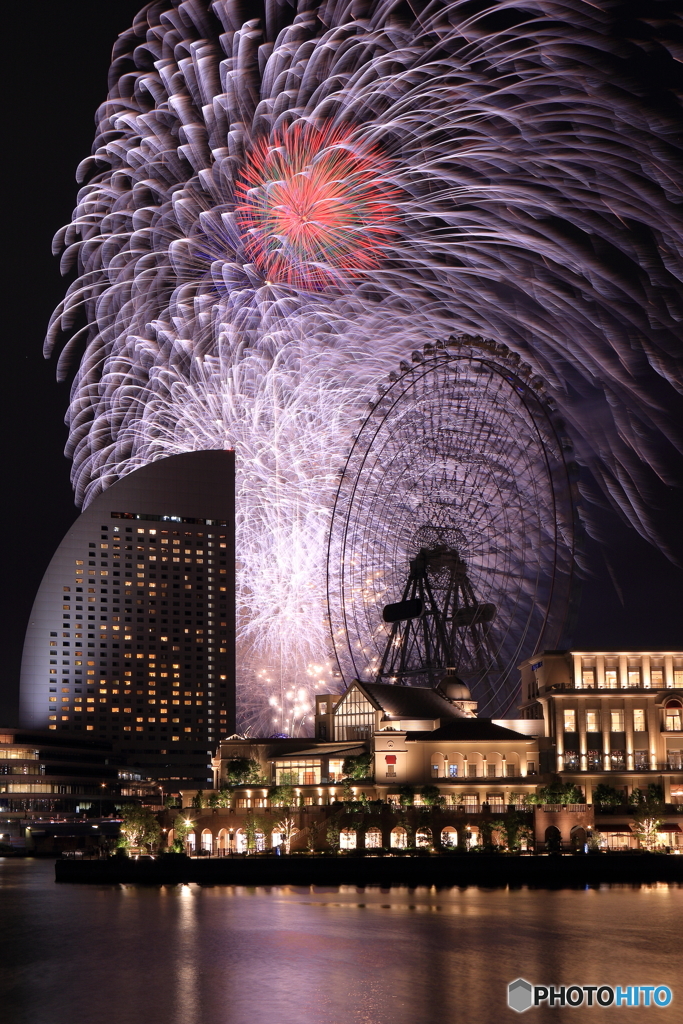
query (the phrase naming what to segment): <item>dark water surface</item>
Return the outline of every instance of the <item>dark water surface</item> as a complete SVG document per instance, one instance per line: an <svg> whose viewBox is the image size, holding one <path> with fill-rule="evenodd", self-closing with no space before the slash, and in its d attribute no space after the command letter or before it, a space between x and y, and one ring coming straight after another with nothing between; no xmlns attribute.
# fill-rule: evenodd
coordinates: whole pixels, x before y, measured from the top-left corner
<svg viewBox="0 0 683 1024"><path fill-rule="evenodd" d="M641 1020L670 1024L683 1021L683 888L667 885L601 887L596 890L389 890L199 887L111 887L55 885L53 861L0 859L0 1024L362 1024L496 1024L503 1019L533 1024L570 1018L574 1023ZM521 975L534 984L670 985L675 999L669 1008L534 1008L521 1016L506 1008L507 983Z"/></svg>

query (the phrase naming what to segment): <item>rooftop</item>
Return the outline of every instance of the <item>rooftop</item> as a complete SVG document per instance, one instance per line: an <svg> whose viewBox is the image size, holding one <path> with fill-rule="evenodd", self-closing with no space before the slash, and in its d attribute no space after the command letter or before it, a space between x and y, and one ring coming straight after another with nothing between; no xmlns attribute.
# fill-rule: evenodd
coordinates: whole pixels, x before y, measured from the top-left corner
<svg viewBox="0 0 683 1024"><path fill-rule="evenodd" d="M381 710L394 717L414 720L443 718L468 720L463 712L452 704L432 688L360 682L360 687Z"/></svg>

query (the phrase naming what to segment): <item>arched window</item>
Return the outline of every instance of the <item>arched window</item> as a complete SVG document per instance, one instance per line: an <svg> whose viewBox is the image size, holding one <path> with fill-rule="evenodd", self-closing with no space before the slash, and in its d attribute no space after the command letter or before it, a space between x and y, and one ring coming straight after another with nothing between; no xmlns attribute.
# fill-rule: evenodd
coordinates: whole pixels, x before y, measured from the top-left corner
<svg viewBox="0 0 683 1024"><path fill-rule="evenodd" d="M368 849L374 849L382 847L382 835L381 830L377 827L372 827L367 830L365 837L365 847Z"/></svg>
<svg viewBox="0 0 683 1024"><path fill-rule="evenodd" d="M238 853L246 853L248 848L248 840L246 832L241 828L236 831L236 849Z"/></svg>
<svg viewBox="0 0 683 1024"><path fill-rule="evenodd" d="M398 826L391 830L390 841L390 847L398 849L405 849L407 846L407 834L406 829L400 826Z"/></svg>
<svg viewBox="0 0 683 1024"><path fill-rule="evenodd" d="M217 851L226 853L229 848L229 834L227 829L223 828L219 830L217 838Z"/></svg>
<svg viewBox="0 0 683 1024"><path fill-rule="evenodd" d="M562 848L562 839L560 830L557 826L551 825L545 830L545 839L546 849L550 852L560 852Z"/></svg>
<svg viewBox="0 0 683 1024"><path fill-rule="evenodd" d="M457 830L451 826L446 826L441 833L441 843L444 848L454 848L458 843Z"/></svg>
<svg viewBox="0 0 683 1024"><path fill-rule="evenodd" d="M672 699L667 702L665 710L665 730L669 732L679 732L683 731L683 711L681 701L676 699Z"/></svg>
<svg viewBox="0 0 683 1024"><path fill-rule="evenodd" d="M446 777L447 772L445 766L445 759L443 754L439 752L431 754L430 762L431 768L431 777L434 779Z"/></svg>
<svg viewBox="0 0 683 1024"><path fill-rule="evenodd" d="M431 847L433 838L431 829L424 827L417 830L416 835L416 846L421 847Z"/></svg>
<svg viewBox="0 0 683 1024"><path fill-rule="evenodd" d="M357 844L357 837L356 830L348 828L344 828L340 834L340 849L345 850L355 849Z"/></svg>
<svg viewBox="0 0 683 1024"><path fill-rule="evenodd" d="M213 837L211 831L207 829L203 829L201 836L201 849L210 855L213 851Z"/></svg>
<svg viewBox="0 0 683 1024"><path fill-rule="evenodd" d="M186 839L186 844L192 854L195 849L196 841L195 832L188 832Z"/></svg>
<svg viewBox="0 0 683 1024"><path fill-rule="evenodd" d="M283 841L283 833L277 830L273 830L271 834L271 847L274 849L281 845Z"/></svg>

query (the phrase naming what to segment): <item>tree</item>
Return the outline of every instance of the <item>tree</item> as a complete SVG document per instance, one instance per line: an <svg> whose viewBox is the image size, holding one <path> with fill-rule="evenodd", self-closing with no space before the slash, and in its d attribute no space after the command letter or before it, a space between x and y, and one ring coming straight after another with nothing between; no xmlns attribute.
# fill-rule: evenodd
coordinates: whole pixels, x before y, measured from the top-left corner
<svg viewBox="0 0 683 1024"><path fill-rule="evenodd" d="M139 848L146 845L150 848L158 841L160 834L160 826L154 814L147 808L137 805L129 804L122 807L121 812L122 820L120 828L120 834L124 845L129 848Z"/></svg>
<svg viewBox="0 0 683 1024"><path fill-rule="evenodd" d="M292 817L288 816L284 818L273 827L273 831L279 832L282 837L282 845L284 845L286 854L290 854L291 845L293 838L299 831Z"/></svg>
<svg viewBox="0 0 683 1024"><path fill-rule="evenodd" d="M188 834L193 830L194 823L183 815L179 814L175 819L173 825L174 834L175 838L173 848L175 852L184 852Z"/></svg>
<svg viewBox="0 0 683 1024"><path fill-rule="evenodd" d="M355 780L367 780L372 778L372 755L368 753L356 756L350 756L344 759L343 766L343 774Z"/></svg>
<svg viewBox="0 0 683 1024"><path fill-rule="evenodd" d="M208 807L213 810L217 809L220 803L220 793L213 791L208 797L206 802Z"/></svg>
<svg viewBox="0 0 683 1024"><path fill-rule="evenodd" d="M195 795L192 799L191 804L192 808L198 810L202 810L205 805L205 800L203 790L199 789Z"/></svg>
<svg viewBox="0 0 683 1024"><path fill-rule="evenodd" d="M259 835L264 836L267 827L260 818L255 815L253 810L249 810L244 821L243 828L247 841L247 853L256 852L258 849L258 839Z"/></svg>
<svg viewBox="0 0 683 1024"><path fill-rule="evenodd" d="M294 805L296 797L294 786L298 781L298 774L291 772L281 772L278 785L271 787L270 794L271 805L288 808Z"/></svg>
<svg viewBox="0 0 683 1024"><path fill-rule="evenodd" d="M218 805L222 808L229 808L231 803L231 794L229 790L226 785L221 785L218 795Z"/></svg>
<svg viewBox="0 0 683 1024"><path fill-rule="evenodd" d="M623 802L624 794L608 784L600 783L595 789L593 796L595 802L602 808L613 807L620 806Z"/></svg>
<svg viewBox="0 0 683 1024"><path fill-rule="evenodd" d="M414 788L409 785L403 785L399 787L399 801L402 807L406 807L413 806L414 800Z"/></svg>
<svg viewBox="0 0 683 1024"><path fill-rule="evenodd" d="M630 799L633 809L634 828L641 846L651 851L658 845L658 833L661 827L664 809L663 800L663 790L661 786L654 784L650 784L644 793L638 789L634 789Z"/></svg>
<svg viewBox="0 0 683 1024"><path fill-rule="evenodd" d="M520 849L522 841L522 831L526 824L525 819L522 814L515 812L509 812L503 820L503 830L505 838L505 843L508 849L512 851Z"/></svg>
<svg viewBox="0 0 683 1024"><path fill-rule="evenodd" d="M331 849L338 850L339 848L340 836L340 826L338 817L328 818L326 825L326 839Z"/></svg>
<svg viewBox="0 0 683 1024"><path fill-rule="evenodd" d="M428 807L441 806L445 803L445 799L441 796L437 787L433 785L424 785L420 791L420 795L422 800L423 805Z"/></svg>
<svg viewBox="0 0 683 1024"><path fill-rule="evenodd" d="M259 762L252 758L239 757L231 759L228 763L226 769L226 774L227 780L229 785L250 784L262 784L264 779Z"/></svg>
<svg viewBox="0 0 683 1024"><path fill-rule="evenodd" d="M548 786L540 788L539 792L540 802L546 804L559 804L563 805L572 804L582 804L584 801L583 792L579 787L570 783L563 783L559 781L555 781Z"/></svg>
<svg viewBox="0 0 683 1024"><path fill-rule="evenodd" d="M307 848L311 853L315 851L319 843L319 837L323 827L323 823L318 821L312 821L308 827L307 840Z"/></svg>
<svg viewBox="0 0 683 1024"><path fill-rule="evenodd" d="M164 807L168 809L176 808L177 804L177 799L175 795L168 794L164 800Z"/></svg>

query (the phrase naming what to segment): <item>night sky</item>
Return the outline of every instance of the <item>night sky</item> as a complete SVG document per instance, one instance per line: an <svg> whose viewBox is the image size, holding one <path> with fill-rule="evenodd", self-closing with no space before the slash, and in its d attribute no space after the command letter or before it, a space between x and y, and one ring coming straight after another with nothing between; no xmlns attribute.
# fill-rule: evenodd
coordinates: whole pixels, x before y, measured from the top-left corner
<svg viewBox="0 0 683 1024"><path fill-rule="evenodd" d="M2 632L3 670L0 679L0 724L16 724L19 675L24 631L36 589L54 551L77 514L69 482L69 463L62 454L67 432L63 422L70 385L55 383L55 360L44 361L41 346L50 315L66 288L50 246L55 231L69 219L76 197L75 171L80 160L90 152L96 107L105 98L110 50L118 34L129 26L141 3L133 0L61 0L58 4L7 5L3 13L6 79L3 89L3 149L4 297L3 451L2 540ZM612 541L607 551L585 537L584 548L593 576L583 582L572 642L576 648L683 649L683 573L610 514L605 514ZM683 550L683 493L672 489L667 513L672 544Z"/></svg>

